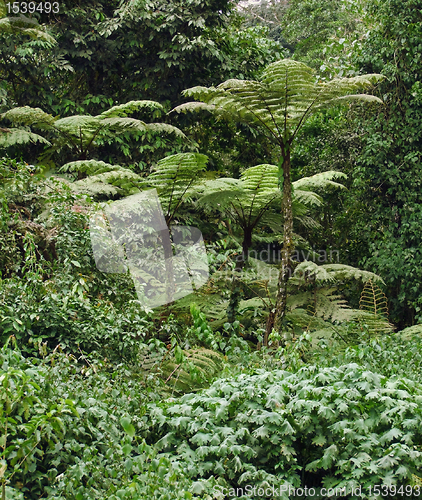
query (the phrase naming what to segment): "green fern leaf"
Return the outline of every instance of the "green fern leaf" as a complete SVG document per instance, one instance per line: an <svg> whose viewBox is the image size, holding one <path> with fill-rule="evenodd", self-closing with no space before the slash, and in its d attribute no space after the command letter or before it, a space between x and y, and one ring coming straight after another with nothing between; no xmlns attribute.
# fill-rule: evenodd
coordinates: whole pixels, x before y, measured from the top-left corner
<svg viewBox="0 0 422 500"><path fill-rule="evenodd" d="M106 196L113 196L117 195L124 196L128 196L137 192L144 186L144 180L137 174L128 169L118 167L118 169L102 172L74 182L70 186L75 192L84 193L94 197L99 195Z"/></svg>
<svg viewBox="0 0 422 500"><path fill-rule="evenodd" d="M144 109L151 111L159 110L164 112L164 107L159 103L154 101L146 100L140 100L134 101L134 100L120 105L114 106L100 114L99 116L106 118L121 117L125 117L134 112Z"/></svg>
<svg viewBox="0 0 422 500"><path fill-rule="evenodd" d="M40 128L45 128L45 126L51 126L55 122L55 118L51 115L45 112L39 108L32 108L28 106L24 106L22 107L17 107L7 111L0 115L0 119L5 119L13 123L18 125L29 126L36 126Z"/></svg>
<svg viewBox="0 0 422 500"><path fill-rule="evenodd" d="M5 148L19 144L36 143L38 142L47 145L51 145L51 143L40 135L30 132L26 130L14 128L10 128L4 132L0 132L0 147Z"/></svg>
<svg viewBox="0 0 422 500"><path fill-rule="evenodd" d="M78 161L70 162L62 166L58 171L65 172L80 172L84 173L88 176L95 175L106 172L115 170L119 170L123 167L116 165L112 165L108 163L102 161L94 160L80 160Z"/></svg>
<svg viewBox="0 0 422 500"><path fill-rule="evenodd" d="M314 112L332 105L343 100L357 100L382 103L377 97L354 93L358 91L368 89L383 78L381 75L363 75L358 77L338 79L325 83L315 81L314 71L303 63L289 59L284 59L270 64L263 73L260 81L250 81L231 79L215 87L195 87L184 91L184 95L203 102L209 106L215 106L214 113L218 116L255 125L267 132L268 136L279 142L280 134L285 138L295 136L307 116ZM178 112L195 111L204 108L196 106L191 103L186 103L174 109Z"/></svg>
<svg viewBox="0 0 422 500"><path fill-rule="evenodd" d="M393 326L388 321L388 309L387 298L380 288L369 279L365 284L364 288L362 291L359 304L361 312L358 316L361 325L365 324L367 329L371 334L382 333L389 333L393 331Z"/></svg>
<svg viewBox="0 0 422 500"><path fill-rule="evenodd" d="M180 153L178 154L169 156L159 161L155 170L148 176L148 184L156 188L158 192L165 214L166 219L168 223L174 217L175 213L196 185L203 172L206 168L208 158L204 155L197 153Z"/></svg>
<svg viewBox="0 0 422 500"><path fill-rule="evenodd" d="M331 264L317 265L316 263L309 261L299 263L295 270L292 283L299 284L305 283L306 277L310 276L318 282L322 282L326 281L331 282L342 280L358 279L365 282L371 279L376 282L383 282L382 278L374 273L358 269L351 266L340 264Z"/></svg>
<svg viewBox="0 0 422 500"><path fill-rule="evenodd" d="M182 362L177 363L174 358L164 362L161 367L161 376L172 393L181 394L196 391L211 383L216 376L221 372L223 365L224 358L218 353L209 349L201 348L189 349L183 352L183 358Z"/></svg>
<svg viewBox="0 0 422 500"><path fill-rule="evenodd" d="M368 312L374 315L382 315L388 318L388 311L387 298L380 288L369 279L365 284L364 288L361 294L359 305L360 309Z"/></svg>

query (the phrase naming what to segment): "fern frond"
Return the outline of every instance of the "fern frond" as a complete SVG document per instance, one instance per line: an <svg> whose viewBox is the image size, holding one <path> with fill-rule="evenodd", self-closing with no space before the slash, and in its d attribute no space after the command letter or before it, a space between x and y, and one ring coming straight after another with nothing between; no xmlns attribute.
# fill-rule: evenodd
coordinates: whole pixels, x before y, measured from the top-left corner
<svg viewBox="0 0 422 500"><path fill-rule="evenodd" d="M155 133L161 133L174 134L175 136L187 139L186 135L178 128L172 125L164 123L147 123L146 125L145 123L146 129L146 130Z"/></svg>
<svg viewBox="0 0 422 500"><path fill-rule="evenodd" d="M292 294L287 300L287 305L291 311L297 308L307 308L308 312L312 310L312 315L326 320L339 321L343 321L352 317L350 308L347 304L347 301L340 295L335 287L325 287L321 288L317 288L313 291L309 291Z"/></svg>
<svg viewBox="0 0 422 500"><path fill-rule="evenodd" d="M244 193L239 179L227 178L220 178L216 179L212 179L204 181L198 186L196 192L197 204L209 210L217 210L224 211L229 205L231 201L237 197L242 197Z"/></svg>
<svg viewBox="0 0 422 500"><path fill-rule="evenodd" d="M17 107L7 111L0 115L0 119L5 119L13 123L18 125L29 126L36 126L40 128L48 128L55 122L55 118L51 115L45 112L39 108L32 108L28 106L24 106L22 107Z"/></svg>
<svg viewBox="0 0 422 500"><path fill-rule="evenodd" d="M278 185L277 166L267 164L263 164L246 169L241 175L240 180L222 178L206 181L201 189L201 195L197 203L209 209L213 209L234 214L239 223L242 227L253 224L257 217L261 218L269 207L279 201L280 197L280 191Z"/></svg>
<svg viewBox="0 0 422 500"><path fill-rule="evenodd" d="M279 190L278 166L268 164L260 164L246 169L241 175L242 185L244 189L255 191L261 190L264 191L275 191Z"/></svg>
<svg viewBox="0 0 422 500"><path fill-rule="evenodd" d="M192 186L196 184L206 167L208 160L207 156L197 153L181 153L169 156L159 161L155 170L149 176L147 180L148 184L156 188L159 194L161 202L167 214L167 218L171 217L184 200L187 195L191 192Z"/></svg>
<svg viewBox="0 0 422 500"><path fill-rule="evenodd" d="M164 107L159 103L155 101L147 100L133 100L126 103L114 106L100 114L99 117L109 118L118 117L125 117L134 112L138 111L142 109L147 109L151 111L159 110L164 112Z"/></svg>
<svg viewBox="0 0 422 500"><path fill-rule="evenodd" d="M128 169L117 166L112 166L117 168L90 176L84 179L76 181L71 184L71 188L77 192L86 194L93 196L103 195L108 196L115 195L128 196L140 191L144 184L144 179L137 174Z"/></svg>
<svg viewBox="0 0 422 500"><path fill-rule="evenodd" d="M295 190L326 189L329 187L332 187L338 189L345 189L345 186L342 184L334 181L333 179L341 179L339 178L347 179L347 175L342 172L336 171L327 171L318 173L308 177L304 177L298 180L293 183Z"/></svg>
<svg viewBox="0 0 422 500"><path fill-rule="evenodd" d="M359 307L361 312L358 316L359 321L361 325L365 324L366 327L371 334L384 333L391 333L393 330L393 326L388 321L388 309L387 298L380 288L369 279L365 284L360 297Z"/></svg>
<svg viewBox="0 0 422 500"><path fill-rule="evenodd" d="M258 297L256 297L249 299L245 300L241 300L239 304L239 314L242 315L251 310L254 314L254 316L268 315L268 310L265 303Z"/></svg>
<svg viewBox="0 0 422 500"><path fill-rule="evenodd" d="M286 320L288 323L292 323L294 328L298 327L303 330L319 330L327 327L327 322L321 318L310 314L306 309L301 308L297 308L293 310L286 312Z"/></svg>
<svg viewBox="0 0 422 500"><path fill-rule="evenodd" d="M380 288L369 279L366 283L362 291L359 303L359 308L372 314L376 315L380 315L388 317L388 309L387 298Z"/></svg>
<svg viewBox="0 0 422 500"><path fill-rule="evenodd" d="M273 211L267 210L263 215L260 222L260 226L263 227L268 226L275 234L271 237L273 242L277 234L282 239L283 227L283 220L281 214L277 211Z"/></svg>
<svg viewBox="0 0 422 500"><path fill-rule="evenodd" d="M296 221L304 227L308 229L321 229L322 227L320 223L313 218L307 215L303 215L297 216L295 215L295 211L293 208L293 212L295 220Z"/></svg>
<svg viewBox="0 0 422 500"><path fill-rule="evenodd" d="M145 122L129 117L121 117L117 116L115 117L111 117L101 118L101 114L99 117L94 117L97 122L97 127L100 126L104 127L108 130L115 131L120 131L124 132L128 130L135 131L145 132L147 130L147 126Z"/></svg>
<svg viewBox="0 0 422 500"><path fill-rule="evenodd" d="M55 121L54 126L59 131L79 138L81 134L86 135L91 134L98 129L99 125L99 121L96 117L89 115L76 115L68 117L62 118Z"/></svg>
<svg viewBox="0 0 422 500"><path fill-rule="evenodd" d="M0 146L6 147L16 144L21 144L29 142L42 142L50 146L38 159L42 161L51 158L53 154L61 153L63 149L71 149L77 158L87 158L92 148L111 140L117 135L131 133L144 138L149 137L149 133L158 134L174 134L182 138L186 138L182 131L171 125L164 123L148 123L125 115L143 108L155 111L163 109L162 105L153 101L131 101L125 104L115 106L97 116L85 115L77 115L58 119L38 108L32 108L27 106L14 108L0 115L0 119L10 121L14 124L22 126L23 130L15 129L7 129L0 135ZM50 131L56 136L52 144L45 139L24 128L29 126ZM75 162L72 167L78 167Z"/></svg>
<svg viewBox="0 0 422 500"><path fill-rule="evenodd" d="M270 64L264 71L260 81L251 81L231 79L215 87L194 87L184 91L184 95L203 102L209 110L214 112L217 116L258 126L267 136L279 143L295 136L306 118L316 111L332 105L336 102L340 103L344 100L357 100L382 103L377 97L355 93L369 88L383 78L381 75L364 75L359 77L338 79L325 83L316 82L313 70L303 63L289 59L284 59ZM194 111L205 108L188 103L175 109L179 112L186 111Z"/></svg>
<svg viewBox="0 0 422 500"><path fill-rule="evenodd" d="M117 195L123 195L122 191L120 188L104 182L90 178L84 179L69 184L69 187L76 193L88 195L93 198L99 197L104 197L109 198L114 197Z"/></svg>
<svg viewBox="0 0 422 500"><path fill-rule="evenodd" d="M380 314L374 314L369 311L360 310L356 310L355 318L353 318L358 320L361 326L362 330L365 329L370 335L385 334L392 333L394 329L393 325L389 323L389 322L385 316Z"/></svg>
<svg viewBox="0 0 422 500"><path fill-rule="evenodd" d="M201 102L191 101L193 102L185 103L174 108L171 112L184 113L191 111L199 111L203 110L211 112L215 112L215 105L211 105Z"/></svg>
<svg viewBox="0 0 422 500"><path fill-rule="evenodd" d="M4 132L0 132L0 147L5 148L19 144L36 143L38 142L47 145L51 146L51 143L43 137L35 133L23 129L13 128L9 128Z"/></svg>
<svg viewBox="0 0 422 500"><path fill-rule="evenodd" d="M109 171L118 170L122 168L118 165L113 165L102 161L96 160L77 160L79 161L70 162L62 166L58 171L65 172L83 172L88 176L95 175Z"/></svg>
<svg viewBox="0 0 422 500"><path fill-rule="evenodd" d="M292 279L294 283L303 284L306 276L312 276L316 281L321 282L327 281L332 282L343 280L358 279L365 282L371 279L376 282L383 282L382 278L374 273L358 269L351 266L340 264L330 264L318 265L315 263L310 261L306 261L299 264L296 268Z"/></svg>
<svg viewBox="0 0 422 500"><path fill-rule="evenodd" d="M351 101L357 101L357 100L376 103L383 104L382 100L372 95L360 94L351 94L354 92L369 89L385 78L383 75L375 74L369 74L367 75L362 75L350 78L346 78L334 79L330 81L318 84L318 93L317 100L315 104L315 109L323 109L334 102Z"/></svg>
<svg viewBox="0 0 422 500"><path fill-rule="evenodd" d="M209 349L201 348L196 348L183 351L184 360L178 364L174 358L164 362L161 367L161 377L169 388L169 392L180 394L196 391L211 383L214 378L220 373L223 367L224 359L220 354Z"/></svg>
<svg viewBox="0 0 422 500"><path fill-rule="evenodd" d="M300 189L294 189L294 200L306 206L319 206L323 205L323 200L321 196L314 192Z"/></svg>

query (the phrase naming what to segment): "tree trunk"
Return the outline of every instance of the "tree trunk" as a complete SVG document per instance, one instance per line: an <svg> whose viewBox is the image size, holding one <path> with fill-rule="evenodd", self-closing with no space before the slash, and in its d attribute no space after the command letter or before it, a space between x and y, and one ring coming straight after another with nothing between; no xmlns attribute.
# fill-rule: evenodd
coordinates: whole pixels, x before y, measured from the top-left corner
<svg viewBox="0 0 422 500"><path fill-rule="evenodd" d="M281 267L278 282L278 290L275 309L274 328L278 331L280 331L285 314L287 298L287 287L288 281L291 275L292 268L291 263L291 257L294 250L293 235L292 191L291 177L290 172L290 148L287 146L284 152L282 165L283 177L283 185L282 212L284 219L284 228L283 243Z"/></svg>
<svg viewBox="0 0 422 500"><path fill-rule="evenodd" d="M165 266L166 280L165 279L166 287L166 304L167 308L174 302L175 292L176 292L175 283L174 269L173 262L173 250L171 241L170 236L170 229L165 228L167 229L161 232L162 236L162 241L164 249Z"/></svg>
<svg viewBox="0 0 422 500"><path fill-rule="evenodd" d="M248 257L249 249L252 243L252 230L248 228L244 230L244 236L242 244L242 253L241 258L237 260L231 286L231 292L229 302L227 309L228 322L232 324L236 319L236 314L237 314L242 292L242 285L239 276L248 261Z"/></svg>
<svg viewBox="0 0 422 500"><path fill-rule="evenodd" d="M270 309L266 324L266 329L264 334L263 343L264 346L268 346L268 340L274 326L275 313L275 309Z"/></svg>

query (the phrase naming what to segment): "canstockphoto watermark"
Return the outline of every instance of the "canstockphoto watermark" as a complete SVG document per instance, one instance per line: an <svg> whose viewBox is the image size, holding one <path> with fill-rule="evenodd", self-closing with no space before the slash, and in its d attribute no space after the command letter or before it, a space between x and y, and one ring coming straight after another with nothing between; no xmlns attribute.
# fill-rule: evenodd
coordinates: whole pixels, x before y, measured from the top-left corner
<svg viewBox="0 0 422 500"><path fill-rule="evenodd" d="M366 488L361 485L356 485L353 487L315 488L306 486L297 488L285 483L277 486L258 486L246 485L242 487L226 487L219 485L214 485L214 492L217 498L221 498L221 496L232 498L240 497L265 498L274 498L281 497L285 499L317 497L320 498L335 498L351 496L352 497L378 497L389 498L398 496L401 497L418 497L422 496L422 487L415 485L392 485L382 484L368 485Z"/></svg>
<svg viewBox="0 0 422 500"><path fill-rule="evenodd" d="M220 485L214 485L214 493L223 495L230 498L243 497L243 496L255 498L258 497L267 498L282 497L286 498L303 497L314 497L317 493L317 488L309 488L306 486L302 488L295 488L288 484L284 484L277 486L266 486L246 485L243 487L224 487ZM323 497L345 497L348 492L346 487L338 488L318 488L318 494ZM356 496L361 496L361 488L356 488L356 492L353 488L349 493Z"/></svg>
<svg viewBox="0 0 422 500"><path fill-rule="evenodd" d="M146 307L151 309L186 296L207 282L209 275L207 255L201 232L196 228L188 226L171 226L169 230L155 189L130 196L106 206L104 210L93 214L90 218L90 232L92 249L97 268L104 273L124 273L129 271L135 286L139 301Z"/></svg>

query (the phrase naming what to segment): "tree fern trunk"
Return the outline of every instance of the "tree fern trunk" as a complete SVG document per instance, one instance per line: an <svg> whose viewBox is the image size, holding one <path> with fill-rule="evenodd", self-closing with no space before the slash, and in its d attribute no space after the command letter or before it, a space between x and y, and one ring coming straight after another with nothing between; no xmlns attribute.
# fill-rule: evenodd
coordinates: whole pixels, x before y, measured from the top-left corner
<svg viewBox="0 0 422 500"><path fill-rule="evenodd" d="M268 339L274 327L275 311L274 309L270 309L268 317L266 323L266 327L264 335L263 343L264 345L268 345Z"/></svg>
<svg viewBox="0 0 422 500"><path fill-rule="evenodd" d="M292 191L291 177L290 172L290 148L287 148L283 159L282 168L283 173L282 208L282 212L284 220L284 228L283 243L281 267L278 282L278 290L275 309L274 327L277 331L281 331L282 322L285 316L287 297L287 286L291 273L291 257L294 250L293 235ZM266 345L269 338L264 338L264 344ZM269 332L267 327L266 337Z"/></svg>
<svg viewBox="0 0 422 500"><path fill-rule="evenodd" d="M175 282L173 260L173 251L170 236L169 229L162 232L162 239L164 250L165 263L166 281L166 292L167 308L174 302L175 291Z"/></svg>
<svg viewBox="0 0 422 500"><path fill-rule="evenodd" d="M226 311L227 313L229 323L235 323L242 292L242 285L239 276L245 266L248 262L249 249L252 242L252 231L249 227L244 230L244 235L242 245L242 253L241 258L237 260L235 270L232 281L229 303Z"/></svg>

